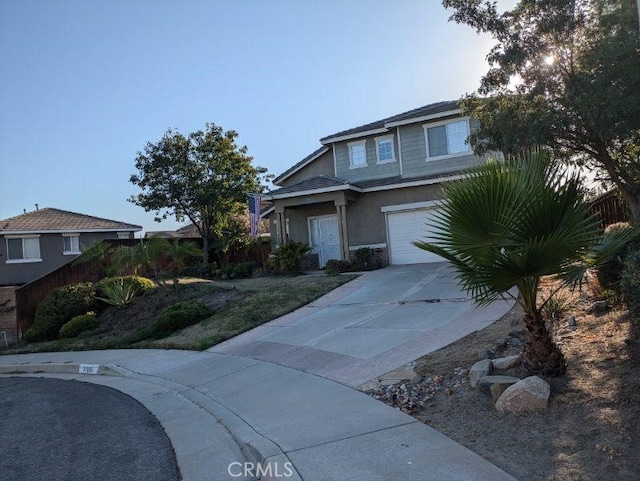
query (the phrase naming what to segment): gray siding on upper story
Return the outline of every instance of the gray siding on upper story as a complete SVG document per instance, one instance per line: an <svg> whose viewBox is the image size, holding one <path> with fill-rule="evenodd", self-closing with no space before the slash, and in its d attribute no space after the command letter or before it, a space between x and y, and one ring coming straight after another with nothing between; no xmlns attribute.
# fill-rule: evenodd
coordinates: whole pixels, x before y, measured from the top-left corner
<svg viewBox="0 0 640 481"><path fill-rule="evenodd" d="M324 176L333 177L335 176L333 156L332 150L330 148L329 151L312 161L312 162L290 176L280 183L280 187L287 187L317 176Z"/></svg>
<svg viewBox="0 0 640 481"><path fill-rule="evenodd" d="M52 233L50 234L41 234L39 238L41 262L7 263L7 242L5 236L0 236L0 285L14 285L28 283L62 266L75 259L78 255L63 255L64 248L63 237L61 233ZM80 233L79 237L80 249L84 250L97 242L107 239L117 239L117 232L95 233ZM133 232L130 237L133 238Z"/></svg>
<svg viewBox="0 0 640 481"><path fill-rule="evenodd" d="M420 123L403 126L400 133L402 148L402 155L403 177L411 177L432 174L436 174L462 170L475 166L484 161L484 157L478 157L470 151L469 155L464 155L438 159L429 159L427 155L427 148L424 124ZM470 126L473 129L473 120Z"/></svg>
<svg viewBox="0 0 640 481"><path fill-rule="evenodd" d="M395 161L391 162L381 163L377 163L376 142L376 137L387 135L385 134L370 136L363 139L357 139L335 143L336 171L336 177L350 181L356 182L360 180L369 180L378 179L400 175L400 166L398 160L398 145L396 136L394 132L388 132L393 135L393 140L395 155ZM365 140L367 166L352 168L350 165L349 150L349 143Z"/></svg>
<svg viewBox="0 0 640 481"><path fill-rule="evenodd" d="M337 177L354 182L377 179L401 175L408 178L433 174L443 174L468 169L484 161L484 157L478 157L470 151L468 155L463 155L441 158L429 159L427 153L427 144L425 136L425 122L404 125L397 128L390 129L387 135L393 135L396 162L378 164L376 152L376 138L385 134L372 135L365 138L339 142L335 144ZM349 143L365 140L367 159L367 166L363 167L351 168L349 156ZM473 130L477 125L476 121L470 120L470 129ZM437 119L434 124L442 123L443 119ZM456 120L458 117L451 117L445 120Z"/></svg>

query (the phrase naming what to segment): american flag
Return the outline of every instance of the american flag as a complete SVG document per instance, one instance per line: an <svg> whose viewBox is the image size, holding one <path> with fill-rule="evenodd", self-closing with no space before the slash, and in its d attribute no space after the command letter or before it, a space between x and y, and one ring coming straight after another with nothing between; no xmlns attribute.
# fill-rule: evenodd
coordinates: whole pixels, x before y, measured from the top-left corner
<svg viewBox="0 0 640 481"><path fill-rule="evenodd" d="M250 225L250 236L254 238L259 237L260 206L261 199L259 194L249 194L249 203Z"/></svg>

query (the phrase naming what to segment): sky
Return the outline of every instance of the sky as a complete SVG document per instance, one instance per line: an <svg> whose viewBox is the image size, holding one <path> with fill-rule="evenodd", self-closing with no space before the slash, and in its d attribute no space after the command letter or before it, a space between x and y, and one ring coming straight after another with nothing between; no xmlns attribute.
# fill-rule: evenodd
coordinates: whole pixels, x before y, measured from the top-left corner
<svg viewBox="0 0 640 481"><path fill-rule="evenodd" d="M456 99L477 89L482 75L489 69L484 57L494 43L490 37L479 36L469 27L448 22L449 12L436 0L0 0L0 165L3 179L0 198L0 220L34 210L36 204L141 225L144 231L174 229L181 226L172 219L157 224L152 214L126 200L141 191L128 180L135 171L135 156L149 142L158 142L169 127L187 135L212 123L239 133L238 144L247 146L255 164L277 175L319 147L321 137L438 101Z"/></svg>

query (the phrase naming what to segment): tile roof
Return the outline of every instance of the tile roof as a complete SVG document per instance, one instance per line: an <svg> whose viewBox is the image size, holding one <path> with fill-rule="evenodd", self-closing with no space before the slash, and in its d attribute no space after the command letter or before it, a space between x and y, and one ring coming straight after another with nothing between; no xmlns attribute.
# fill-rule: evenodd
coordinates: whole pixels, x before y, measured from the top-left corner
<svg viewBox="0 0 640 481"><path fill-rule="evenodd" d="M441 113L459 108L458 101L443 101L427 105L370 123L353 128L341 131L319 139L323 142L335 137L339 137L377 129L384 128L387 123L396 122Z"/></svg>
<svg viewBox="0 0 640 481"><path fill-rule="evenodd" d="M114 230L129 231L139 231L143 227L136 225L67 211L53 208L43 208L41 209L6 219L0 221L0 233L13 232L31 232L62 231L110 231Z"/></svg>

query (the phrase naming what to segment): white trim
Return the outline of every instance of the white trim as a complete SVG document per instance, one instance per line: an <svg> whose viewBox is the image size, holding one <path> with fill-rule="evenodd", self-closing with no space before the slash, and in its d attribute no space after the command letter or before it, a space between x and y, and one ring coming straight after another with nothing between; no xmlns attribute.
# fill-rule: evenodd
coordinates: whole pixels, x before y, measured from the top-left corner
<svg viewBox="0 0 640 481"><path fill-rule="evenodd" d="M349 168L352 169L364 168L368 167L367 150L366 143L366 139L356 141L347 143L349 160ZM352 157L352 147L358 146L362 146L364 153L364 164L354 164Z"/></svg>
<svg viewBox="0 0 640 481"><path fill-rule="evenodd" d="M329 137L321 141L321 144L326 145L326 144L355 139L372 135L377 134L388 132L388 128L378 128L373 130L362 131L351 134L343 135L335 137Z"/></svg>
<svg viewBox="0 0 640 481"><path fill-rule="evenodd" d="M379 243L377 244L373 244L361 245L351 246L349 247L349 251L355 251L362 248L378 249L387 248L387 243Z"/></svg>
<svg viewBox="0 0 640 481"><path fill-rule="evenodd" d="M446 111L440 113L427 115L425 116L410 118L398 121L391 122L385 123L385 127L389 128L394 127L415 123L423 122L444 117L452 116L461 114L461 109L456 109L452 110Z"/></svg>
<svg viewBox="0 0 640 481"><path fill-rule="evenodd" d="M118 232L122 231L133 232L138 232L142 230L142 227L135 228L106 229L80 229L70 230L66 229L48 230L41 230L33 231L35 230L25 231L0 231L0 235L15 235L19 236L30 235L53 234L76 233L87 233Z"/></svg>
<svg viewBox="0 0 640 481"><path fill-rule="evenodd" d="M5 239L15 239L20 238L18 239L31 238L40 238L41 236L40 234L36 234L18 235L12 235L4 234Z"/></svg>
<svg viewBox="0 0 640 481"><path fill-rule="evenodd" d="M377 164L385 164L392 163L396 162L395 148L394 141L394 134L389 134L387 135L374 137L376 153ZM379 151L379 143L383 141L391 141L391 152L392 156L391 159L380 160Z"/></svg>
<svg viewBox="0 0 640 481"><path fill-rule="evenodd" d="M395 205L385 206L381 207L381 212L386 213L390 213L397 212L414 210L431 209L439 207L441 204L441 200L434 200L432 201L428 201L413 203Z"/></svg>
<svg viewBox="0 0 640 481"><path fill-rule="evenodd" d="M313 156L293 170L285 175L284 174L274 179L274 185L278 185L289 177L298 172L312 162L329 151L329 147L324 147L320 152Z"/></svg>
<svg viewBox="0 0 640 481"><path fill-rule="evenodd" d="M400 172L400 176L404 175L403 174L403 170L402 151L401 141L400 126L396 127L396 128L398 143L398 157Z"/></svg>
<svg viewBox="0 0 640 481"><path fill-rule="evenodd" d="M42 258L32 258L28 259L8 259L4 262L7 264L16 264L35 263L42 262Z"/></svg>
<svg viewBox="0 0 640 481"><path fill-rule="evenodd" d="M452 154L447 154L433 157L429 155L429 150L428 129L462 121L466 121L467 129L467 141L471 133L470 126L469 117L460 117L460 118L444 120L439 122L430 123L422 125L425 140L426 154L426 160L427 162L464 156L473 155L473 152L469 143L467 142L467 151L459 152Z"/></svg>
<svg viewBox="0 0 640 481"><path fill-rule="evenodd" d="M321 194L323 193L340 191L347 190L353 190L359 192L363 192L363 189L358 188L349 184L325 188L321 188L304 191L291 192L282 194L274 194L264 197L270 200L282 199L307 195Z"/></svg>

